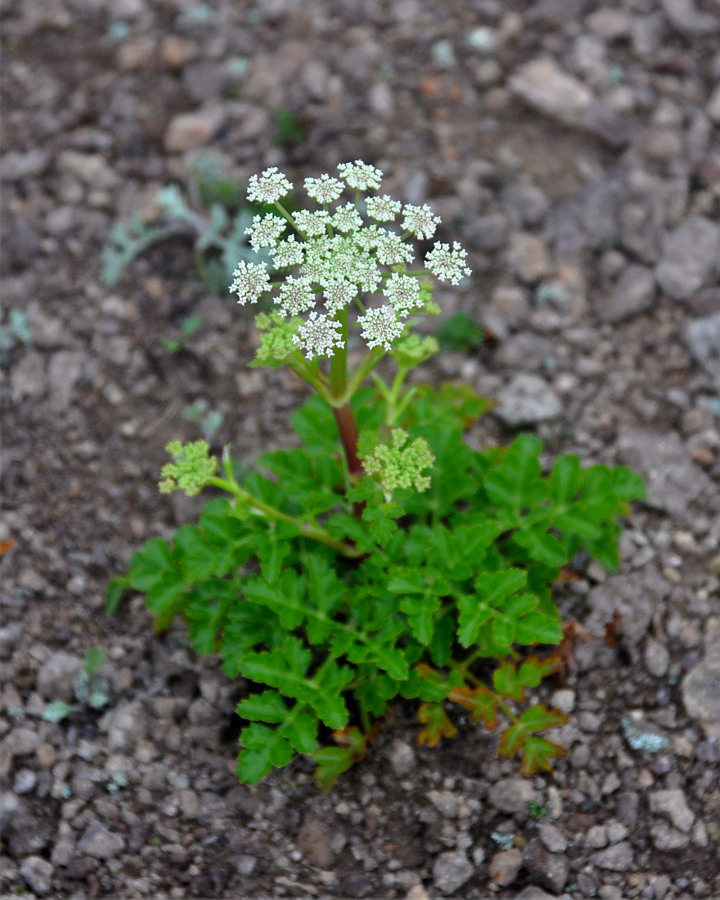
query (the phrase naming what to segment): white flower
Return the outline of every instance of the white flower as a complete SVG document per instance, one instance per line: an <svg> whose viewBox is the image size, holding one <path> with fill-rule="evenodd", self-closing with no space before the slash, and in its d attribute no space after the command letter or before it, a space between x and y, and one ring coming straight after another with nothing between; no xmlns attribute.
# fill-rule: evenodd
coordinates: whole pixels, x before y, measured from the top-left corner
<svg viewBox="0 0 720 900"><path fill-rule="evenodd" d="M352 274L351 278L360 288L363 292L370 293L376 292L382 282L382 275L374 260L369 258L357 264Z"/></svg>
<svg viewBox="0 0 720 900"><path fill-rule="evenodd" d="M338 279L331 279L326 282L323 291L324 304L327 311L331 316L335 316L339 310L346 308L358 293L358 289L356 285L344 280Z"/></svg>
<svg viewBox="0 0 720 900"><path fill-rule="evenodd" d="M381 229L375 225L371 225L363 228L353 235L353 239L356 245L366 251L371 251L376 248L381 237L386 233L385 229Z"/></svg>
<svg viewBox="0 0 720 900"><path fill-rule="evenodd" d="M299 327L297 334L293 335L293 342L301 347L305 352L306 359L312 359L316 357L333 356L336 347L343 348L345 344L337 330L342 330L340 323L333 320L324 315L319 315L314 311L309 314L307 322Z"/></svg>
<svg viewBox="0 0 720 900"><path fill-rule="evenodd" d="M404 218L401 226L407 231L409 231L419 238L426 239L430 239L435 233L437 224L441 224L441 218L435 215L426 203L421 207L408 204L403 209Z"/></svg>
<svg viewBox="0 0 720 900"><path fill-rule="evenodd" d="M286 227L285 221L281 218L272 214L268 214L263 217L254 216L252 225L246 229L245 233L250 236L250 243L252 247L256 252L263 248L274 247Z"/></svg>
<svg viewBox="0 0 720 900"><path fill-rule="evenodd" d="M240 261L233 273L233 281L228 292L238 294L238 303L243 305L247 302L255 303L264 292L270 288L270 279L266 269L266 263L256 264Z"/></svg>
<svg viewBox="0 0 720 900"><path fill-rule="evenodd" d="M294 278L289 275L279 287L279 296L275 298L275 303L280 305L283 313L289 316L298 315L311 309L315 306L315 298L310 279L306 277Z"/></svg>
<svg viewBox="0 0 720 900"><path fill-rule="evenodd" d="M447 281L456 286L463 276L470 276L471 270L465 265L466 252L458 242L454 242L452 251L448 244L438 242L427 255L425 261L429 270L442 281Z"/></svg>
<svg viewBox="0 0 720 900"><path fill-rule="evenodd" d="M402 205L399 201L394 200L386 194L381 197L369 197L365 200L368 215L375 220L381 222L386 222L393 221L396 215L400 212Z"/></svg>
<svg viewBox="0 0 720 900"><path fill-rule="evenodd" d="M319 236L327 233L327 226L330 221L330 217L327 211L321 210L313 212L304 210L293 213L294 222L300 232L309 237Z"/></svg>
<svg viewBox="0 0 720 900"><path fill-rule="evenodd" d="M291 235L271 250L274 266L279 269L288 268L302 264L304 257L304 247L296 241L294 235Z"/></svg>
<svg viewBox="0 0 720 900"><path fill-rule="evenodd" d="M305 179L304 184L306 191L311 198L321 203L328 203L337 199L342 193L344 189L344 185L339 180L332 177L328 174L323 174L318 178L313 178L309 177Z"/></svg>
<svg viewBox="0 0 720 900"><path fill-rule="evenodd" d="M387 265L395 265L403 263L410 263L414 258L411 247L403 242L400 236L390 231L379 232L377 243L377 248L376 252L378 261L382 264Z"/></svg>
<svg viewBox="0 0 720 900"><path fill-rule="evenodd" d="M332 218L332 225L340 231L344 233L355 231L362 228L363 221L352 203L349 203L344 206L337 208Z"/></svg>
<svg viewBox="0 0 720 900"><path fill-rule="evenodd" d="M420 285L417 278L394 272L385 283L383 292L399 316L406 316L412 309L423 307L420 298Z"/></svg>
<svg viewBox="0 0 720 900"><path fill-rule="evenodd" d="M362 329L362 336L369 348L382 346L386 351L390 351L392 342L402 334L404 326L398 319L393 307L386 305L378 308L371 308L362 316L358 317L358 324Z"/></svg>
<svg viewBox="0 0 720 900"><path fill-rule="evenodd" d="M293 186L284 175L278 171L277 167L272 167L265 170L260 177L254 175L249 179L247 197L251 202L266 203L273 203L290 192Z"/></svg>
<svg viewBox="0 0 720 900"><path fill-rule="evenodd" d="M355 188L359 190L378 189L380 185L383 173L374 167L357 159L354 163L342 163L338 165L341 176L351 188Z"/></svg>

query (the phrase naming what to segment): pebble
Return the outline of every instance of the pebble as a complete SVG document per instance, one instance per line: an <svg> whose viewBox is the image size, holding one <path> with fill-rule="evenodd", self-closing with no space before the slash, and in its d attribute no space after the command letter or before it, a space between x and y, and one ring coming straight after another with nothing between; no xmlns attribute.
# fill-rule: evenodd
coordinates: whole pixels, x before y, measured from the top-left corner
<svg viewBox="0 0 720 900"><path fill-rule="evenodd" d="M454 894L458 889L468 882L474 873L474 868L464 852L458 851L449 851L439 855L433 865L432 871L433 883L443 894L448 895Z"/></svg>
<svg viewBox="0 0 720 900"><path fill-rule="evenodd" d="M433 791L428 792L427 797L435 808L446 818L457 818L458 814L458 800L455 794L450 791Z"/></svg>
<svg viewBox="0 0 720 900"><path fill-rule="evenodd" d="M673 825L680 830L686 832L690 831L695 820L695 816L688 807L686 798L682 790L677 789L650 791L649 798L649 806L651 813L664 815L669 818Z"/></svg>
<svg viewBox="0 0 720 900"><path fill-rule="evenodd" d="M549 852L540 839L534 838L528 844L523 853L524 864L531 876L532 880L547 888L555 893L559 893L564 887L568 879L570 868L568 858L560 853Z"/></svg>
<svg viewBox="0 0 720 900"><path fill-rule="evenodd" d="M41 696L49 701L62 700L70 702L74 700L74 684L82 669L83 661L79 657L64 651L59 651L52 654L40 668L37 675L36 687Z"/></svg>
<svg viewBox="0 0 720 900"><path fill-rule="evenodd" d="M31 855L24 859L20 867L20 875L29 887L39 896L45 896L50 893L52 886L52 878L54 869L52 863L41 857L35 855Z"/></svg>
<svg viewBox="0 0 720 900"><path fill-rule="evenodd" d="M690 842L690 836L664 823L652 825L650 829L650 834L652 842L657 849L662 851L677 850L687 846Z"/></svg>
<svg viewBox="0 0 720 900"><path fill-rule="evenodd" d="M633 864L633 852L631 844L627 840L613 845L592 855L592 862L599 867L605 869L621 872L629 870Z"/></svg>
<svg viewBox="0 0 720 900"><path fill-rule="evenodd" d="M132 749L147 733L149 722L140 702L134 701L121 703L104 717L101 724L104 724L107 729L108 748L113 751L120 751Z"/></svg>
<svg viewBox="0 0 720 900"><path fill-rule="evenodd" d="M567 849L568 843L567 838L559 828L551 823L544 821L539 824L538 832L540 839L548 850L554 853L562 853Z"/></svg>
<svg viewBox="0 0 720 900"><path fill-rule="evenodd" d="M400 739L394 741L390 753L390 764L396 776L402 777L410 773L416 767L416 759L414 750L410 745Z"/></svg>
<svg viewBox="0 0 720 900"><path fill-rule="evenodd" d="M715 380L718 389L720 392L720 312L713 315L693 320L687 323L685 330L685 338L689 348L696 359Z"/></svg>
<svg viewBox="0 0 720 900"><path fill-rule="evenodd" d="M165 133L164 140L165 147L168 152L184 152L207 144L213 136L217 126L217 122L207 116L195 113L183 113L172 118Z"/></svg>
<svg viewBox="0 0 720 900"><path fill-rule="evenodd" d="M500 390L497 396L498 405L493 412L502 422L511 427L540 423L558 418L562 413L562 405L557 395L548 382L536 375L522 373L513 377L509 384Z"/></svg>
<svg viewBox="0 0 720 900"><path fill-rule="evenodd" d="M510 79L511 90L533 108L543 114L569 125L581 126L594 99L592 92L581 82L564 71L553 59L541 58L529 62L520 67Z"/></svg>
<svg viewBox="0 0 720 900"><path fill-rule="evenodd" d="M118 833L110 830L98 820L94 820L87 828L77 845L78 852L100 860L110 859L120 853L125 847L124 838Z"/></svg>
<svg viewBox="0 0 720 900"><path fill-rule="evenodd" d="M303 855L315 866L322 869L327 869L332 865L335 855L332 847L333 833L328 824L310 813L304 820L294 842Z"/></svg>
<svg viewBox="0 0 720 900"><path fill-rule="evenodd" d="M655 677L660 678L666 675L669 667L670 657L668 650L665 646L652 638L648 638L645 645L644 654L644 660L647 670Z"/></svg>
<svg viewBox="0 0 720 900"><path fill-rule="evenodd" d="M496 809L506 813L527 813L529 803L535 798L535 791L531 783L524 778L510 777L499 781L491 787L489 794L489 801Z"/></svg>
<svg viewBox="0 0 720 900"><path fill-rule="evenodd" d="M521 281L527 284L535 284L548 274L550 266L549 256L544 243L534 235L522 232L515 232L510 235L508 249L506 255L506 260L510 270L514 272Z"/></svg>
<svg viewBox="0 0 720 900"><path fill-rule="evenodd" d="M501 887L509 885L513 883L518 875L523 864L523 854L518 848L512 848L511 849L498 852L491 859L489 865L489 872L492 883Z"/></svg>
<svg viewBox="0 0 720 900"><path fill-rule="evenodd" d="M720 629L717 625L717 620L709 620L707 627L705 655L685 676L681 684L683 701L687 714L701 722L708 738L720 738L720 692L717 687L720 682Z"/></svg>
<svg viewBox="0 0 720 900"><path fill-rule="evenodd" d="M655 301L656 289L653 272L645 266L635 264L631 264L623 271L608 297L602 300L598 307L598 313L602 321L616 323L651 309Z"/></svg>
<svg viewBox="0 0 720 900"><path fill-rule="evenodd" d="M691 297L717 273L720 265L720 225L698 215L686 219L672 232L666 236L663 242L662 258L655 270L655 278L661 290L674 300L687 300Z"/></svg>
<svg viewBox="0 0 720 900"><path fill-rule="evenodd" d="M50 397L50 405L53 412L61 413L67 410L73 401L75 388L82 375L84 365L87 355L77 351L59 351L51 355L48 367L47 378Z"/></svg>
<svg viewBox="0 0 720 900"><path fill-rule="evenodd" d="M37 731L24 727L18 727L11 730L9 734L5 736L3 740L5 749L9 752L11 756L24 756L35 753L43 741Z"/></svg>

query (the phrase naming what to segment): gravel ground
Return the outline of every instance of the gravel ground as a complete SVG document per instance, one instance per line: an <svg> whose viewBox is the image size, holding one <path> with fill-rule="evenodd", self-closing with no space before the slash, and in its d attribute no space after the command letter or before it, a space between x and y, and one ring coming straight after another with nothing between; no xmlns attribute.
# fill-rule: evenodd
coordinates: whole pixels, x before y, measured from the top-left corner
<svg viewBox="0 0 720 900"><path fill-rule="evenodd" d="M546 0L504 3L499 0L336 0L235 0L0 0L3 19L3 302L27 316L33 340L12 348L0 373L3 413L1 539L18 543L0 562L0 893L60 898L325 897L674 898L720 897L720 425L720 7L717 0ZM541 434L551 454L574 451L586 461L630 464L646 474L650 500L636 508L622 543L623 568L610 577L594 565L558 595L564 615L599 633L617 610L623 618L619 648L591 640L577 647L575 667L562 686L544 685L538 695L571 713L560 738L570 751L549 776L521 777L515 762L495 759L495 737L465 721L456 740L419 749L412 710L401 705L369 755L324 796L315 789L311 765L302 759L254 788L238 785L233 772L239 726L233 712L243 684L229 683L213 660L194 658L181 627L154 637L140 598L130 599L112 619L103 615L104 588L142 541L194 515L197 506L160 497L155 486L167 439L199 437L181 410L198 398L226 415L216 437L245 459L291 440L286 419L303 394L288 374L245 369L255 341L249 317L229 300L209 296L199 284L188 242L169 242L142 258L113 291L99 281L99 253L113 220L134 211L144 215L160 185L186 182L190 160L209 151L240 181L272 164L298 179L359 157L385 170L387 191L410 202L429 202L446 222L441 236L467 245L474 277L465 290L437 294L445 309L479 315L497 340L469 356L446 354L425 372L430 379L461 378L500 402L471 438L503 441L522 427ZM75 700L73 687L87 650L102 646L109 701L101 710ZM301 116L307 135L287 149L275 145L275 115L284 108ZM162 352L158 341L192 313L204 322L181 353ZM73 702L69 717L55 724L41 718L47 702Z"/></svg>

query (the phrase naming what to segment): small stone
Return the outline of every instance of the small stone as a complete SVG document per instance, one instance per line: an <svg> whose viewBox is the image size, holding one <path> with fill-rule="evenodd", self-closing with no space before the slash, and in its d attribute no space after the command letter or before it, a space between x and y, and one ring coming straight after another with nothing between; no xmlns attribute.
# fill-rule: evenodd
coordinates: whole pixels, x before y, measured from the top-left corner
<svg viewBox="0 0 720 900"><path fill-rule="evenodd" d="M510 327L519 327L527 321L530 313L530 306L525 292L522 288L514 287L498 287L493 292L490 298L490 304Z"/></svg>
<svg viewBox="0 0 720 900"><path fill-rule="evenodd" d="M312 815L307 815L303 822L295 842L296 846L311 863L321 869L327 869L332 865L335 855L332 848L332 832L327 823Z"/></svg>
<svg viewBox="0 0 720 900"><path fill-rule="evenodd" d="M538 830L540 839L548 850L554 853L562 853L567 849L568 843L567 839L558 827L548 822L541 822Z"/></svg>
<svg viewBox="0 0 720 900"><path fill-rule="evenodd" d="M562 406L558 397L550 385L542 378L536 375L522 373L515 376L498 394L498 404L493 413L506 424L511 427L533 424L558 418L562 413Z"/></svg>
<svg viewBox="0 0 720 900"><path fill-rule="evenodd" d="M490 803L497 809L506 813L526 813L530 802L534 799L535 791L531 783L527 780L520 778L514 777L500 780L491 787L489 794Z"/></svg>
<svg viewBox="0 0 720 900"><path fill-rule="evenodd" d="M434 864L432 871L434 884L445 895L453 894L473 876L474 868L463 851L449 851L439 855Z"/></svg>
<svg viewBox="0 0 720 900"><path fill-rule="evenodd" d="M456 796L450 791L433 791L428 792L427 797L433 805L441 814L447 818L457 818L458 812L458 801Z"/></svg>
<svg viewBox="0 0 720 900"><path fill-rule="evenodd" d="M39 747L41 743L41 739L38 733L29 728L19 727L10 731L10 733L4 737L4 748L13 756L24 756L34 753Z"/></svg>
<svg viewBox="0 0 720 900"><path fill-rule="evenodd" d="M720 85L718 85L713 92L705 109L707 116L716 124L720 124Z"/></svg>
<svg viewBox="0 0 720 900"><path fill-rule="evenodd" d="M590 827L585 835L585 843L587 847L595 849L600 849L607 846L608 842L607 830L605 826L601 824Z"/></svg>
<svg viewBox="0 0 720 900"><path fill-rule="evenodd" d="M502 851L494 855L489 864L489 873L492 882L499 886L507 886L513 883L518 875L523 863L523 856L521 851L517 848L513 848L508 850Z"/></svg>
<svg viewBox="0 0 720 900"><path fill-rule="evenodd" d="M257 864L257 860L253 857L246 854L241 854L234 858L233 862L238 873L244 876L249 876L255 871Z"/></svg>
<svg viewBox="0 0 720 900"><path fill-rule="evenodd" d="M713 315L694 320L688 323L685 330L685 337L689 348L695 358L715 380L718 390L720 390L720 312Z"/></svg>
<svg viewBox="0 0 720 900"><path fill-rule="evenodd" d="M216 130L216 123L205 116L193 113L186 113L175 116L170 122L165 134L164 141L165 147L168 152L182 152L202 146L210 140Z"/></svg>
<svg viewBox="0 0 720 900"><path fill-rule="evenodd" d="M58 351L51 356L48 368L48 383L50 394L50 405L54 413L64 412L71 405L76 384L82 375L86 354L74 351Z"/></svg>
<svg viewBox="0 0 720 900"><path fill-rule="evenodd" d="M13 785L13 790L20 795L28 793L34 790L37 784L37 776L32 770L26 769L22 769L17 772Z"/></svg>
<svg viewBox="0 0 720 900"><path fill-rule="evenodd" d="M569 714L574 709L576 700L576 694L574 690L563 688L555 691L552 695L550 701L551 705L564 713Z"/></svg>
<svg viewBox="0 0 720 900"><path fill-rule="evenodd" d="M662 8L673 27L680 33L688 37L698 37L713 34L720 30L720 23L716 17L698 10L693 0L662 0Z"/></svg>
<svg viewBox="0 0 720 900"><path fill-rule="evenodd" d="M630 869L633 863L633 852L631 844L625 841L611 846L593 855L592 859L593 863L601 868L607 869L613 871L626 871Z"/></svg>
<svg viewBox="0 0 720 900"><path fill-rule="evenodd" d="M684 705L688 715L700 721L704 728L708 738L720 737L720 692L717 687L720 683L720 645L715 645L710 647L704 658L686 674L682 682L682 693Z"/></svg>
<svg viewBox="0 0 720 900"><path fill-rule="evenodd" d="M72 150L65 150L58 156L58 166L61 171L66 172L75 176L86 185L94 189L112 189L117 185L119 178L114 169L110 166L102 155L97 153L85 153Z"/></svg>
<svg viewBox="0 0 720 900"><path fill-rule="evenodd" d="M52 886L53 865L47 860L38 856L33 855L25 858L20 867L20 875L26 883L37 895L42 896L49 894Z"/></svg>
<svg viewBox="0 0 720 900"><path fill-rule="evenodd" d="M465 227L463 231L463 236L468 247L485 252L491 252L501 249L507 241L508 229L508 222L506 217L499 213L493 213L472 219Z"/></svg>
<svg viewBox="0 0 720 900"><path fill-rule="evenodd" d="M123 71L136 71L143 68L149 64L155 55L155 42L150 38L145 36L141 36L136 38L122 43L118 49L117 55L118 67Z"/></svg>
<svg viewBox="0 0 720 900"><path fill-rule="evenodd" d="M116 832L109 831L99 820L94 820L88 827L79 842L77 848L79 852L100 860L104 860L114 857L124 849L125 842L122 836Z"/></svg>
<svg viewBox="0 0 720 900"><path fill-rule="evenodd" d="M650 833L653 844L659 850L678 850L688 845L690 841L690 836L664 823L662 823L651 826Z"/></svg>
<svg viewBox="0 0 720 900"><path fill-rule="evenodd" d="M511 90L533 108L542 113L567 124L577 126L581 125L594 99L593 95L584 84L564 71L552 59L544 58L531 61L520 67L510 79Z"/></svg>
<svg viewBox="0 0 720 900"><path fill-rule="evenodd" d="M36 681L37 691L47 700L53 700L74 701L74 684L82 669L83 662L80 657L61 651L52 654L39 670Z"/></svg>
<svg viewBox="0 0 720 900"><path fill-rule="evenodd" d="M528 843L523 854L524 864L532 876L532 880L558 894L565 886L569 873L569 861L565 856L548 850L539 839L535 838Z"/></svg>
<svg viewBox="0 0 720 900"><path fill-rule="evenodd" d="M720 225L706 218L699 216L692 216L683 221L677 229L666 236L663 242L663 253L661 261L655 270L655 278L662 291L675 300L687 300L691 297L717 273L720 259Z"/></svg>
<svg viewBox="0 0 720 900"><path fill-rule="evenodd" d="M396 740L393 744L390 753L390 764L396 776L402 777L410 773L416 767L416 759L412 747L402 740Z"/></svg>
<svg viewBox="0 0 720 900"><path fill-rule="evenodd" d="M176 35L168 35L163 40L161 46L161 53L164 61L169 68L176 69L180 69L193 60L196 59L200 52L197 44Z"/></svg>
<svg viewBox="0 0 720 900"><path fill-rule="evenodd" d="M149 724L148 719L139 702L121 703L104 718L101 723L107 727L108 739L108 746L111 751L118 751L129 750L146 736Z"/></svg>
<svg viewBox="0 0 720 900"><path fill-rule="evenodd" d="M516 370L533 371L541 370L555 359L557 343L549 338L530 332L522 332L511 337L502 343L495 356L495 362L498 367Z"/></svg>
<svg viewBox="0 0 720 900"><path fill-rule="evenodd" d="M687 832L691 830L695 817L689 808L683 791L679 789L670 789L668 790L659 790L651 792L649 796L649 803L650 811L655 814L661 814L667 816L675 827L682 831Z"/></svg>
<svg viewBox="0 0 720 900"><path fill-rule="evenodd" d="M540 239L533 235L522 232L515 232L510 237L510 241L506 259L511 270L525 283L536 283L548 274L550 263L546 247Z"/></svg>
<svg viewBox="0 0 720 900"><path fill-rule="evenodd" d="M39 148L35 148L25 152L12 151L5 154L0 158L0 179L6 183L21 181L41 175L49 164L50 156L48 152Z"/></svg>
<svg viewBox="0 0 720 900"><path fill-rule="evenodd" d="M512 184L503 192L502 201L509 214L526 226L533 227L540 225L548 212L550 205L548 198L542 190L530 182L520 181Z"/></svg>
<svg viewBox="0 0 720 900"><path fill-rule="evenodd" d="M609 297L601 301L598 307L598 312L601 319L606 322L616 323L652 308L655 298L656 290L655 281L652 271L645 266L632 264L626 268L615 285Z"/></svg>
<svg viewBox="0 0 720 900"><path fill-rule="evenodd" d="M649 637L645 646L644 657L645 665L648 671L654 676L660 678L666 675L669 667L670 657L667 649L663 645Z"/></svg>

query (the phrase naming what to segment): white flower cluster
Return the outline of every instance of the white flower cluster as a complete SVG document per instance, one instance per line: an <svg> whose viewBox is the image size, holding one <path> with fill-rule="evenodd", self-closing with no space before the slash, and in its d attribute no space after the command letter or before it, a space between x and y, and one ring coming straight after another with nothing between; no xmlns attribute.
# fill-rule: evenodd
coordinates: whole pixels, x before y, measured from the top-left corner
<svg viewBox="0 0 720 900"><path fill-rule="evenodd" d="M402 204L386 194L365 197L361 204L360 192L380 189L382 171L359 160L338 165L339 178L326 174L303 181L306 193L324 208L314 211L287 212L280 201L294 189L290 181L275 166L250 179L247 196L252 202L274 205L279 214L256 215L247 233L253 250L268 249L275 269L284 273L272 283L265 264L238 263L229 292L237 294L239 304L256 303L264 293L277 289L274 301L283 314L290 317L308 315L304 322L298 324L292 340L309 359L332 356L337 348L344 346L344 332L340 317L361 295L381 295L382 303L368 307L369 296L364 297L356 321L367 347L389 350L404 331L408 315L424 308L428 296L421 291L420 278L425 272L408 272L407 267L414 259L413 248L404 241L409 236L429 241L441 221L427 205ZM457 242L452 244L436 242L425 258L426 271L454 285L471 273L465 262L466 254ZM347 187L355 191L355 201L327 208L340 199ZM378 223L392 223L401 215L401 224L388 227ZM373 223L366 224L361 213L364 209ZM285 235L289 226L296 234ZM286 272L296 268L297 277Z"/></svg>

